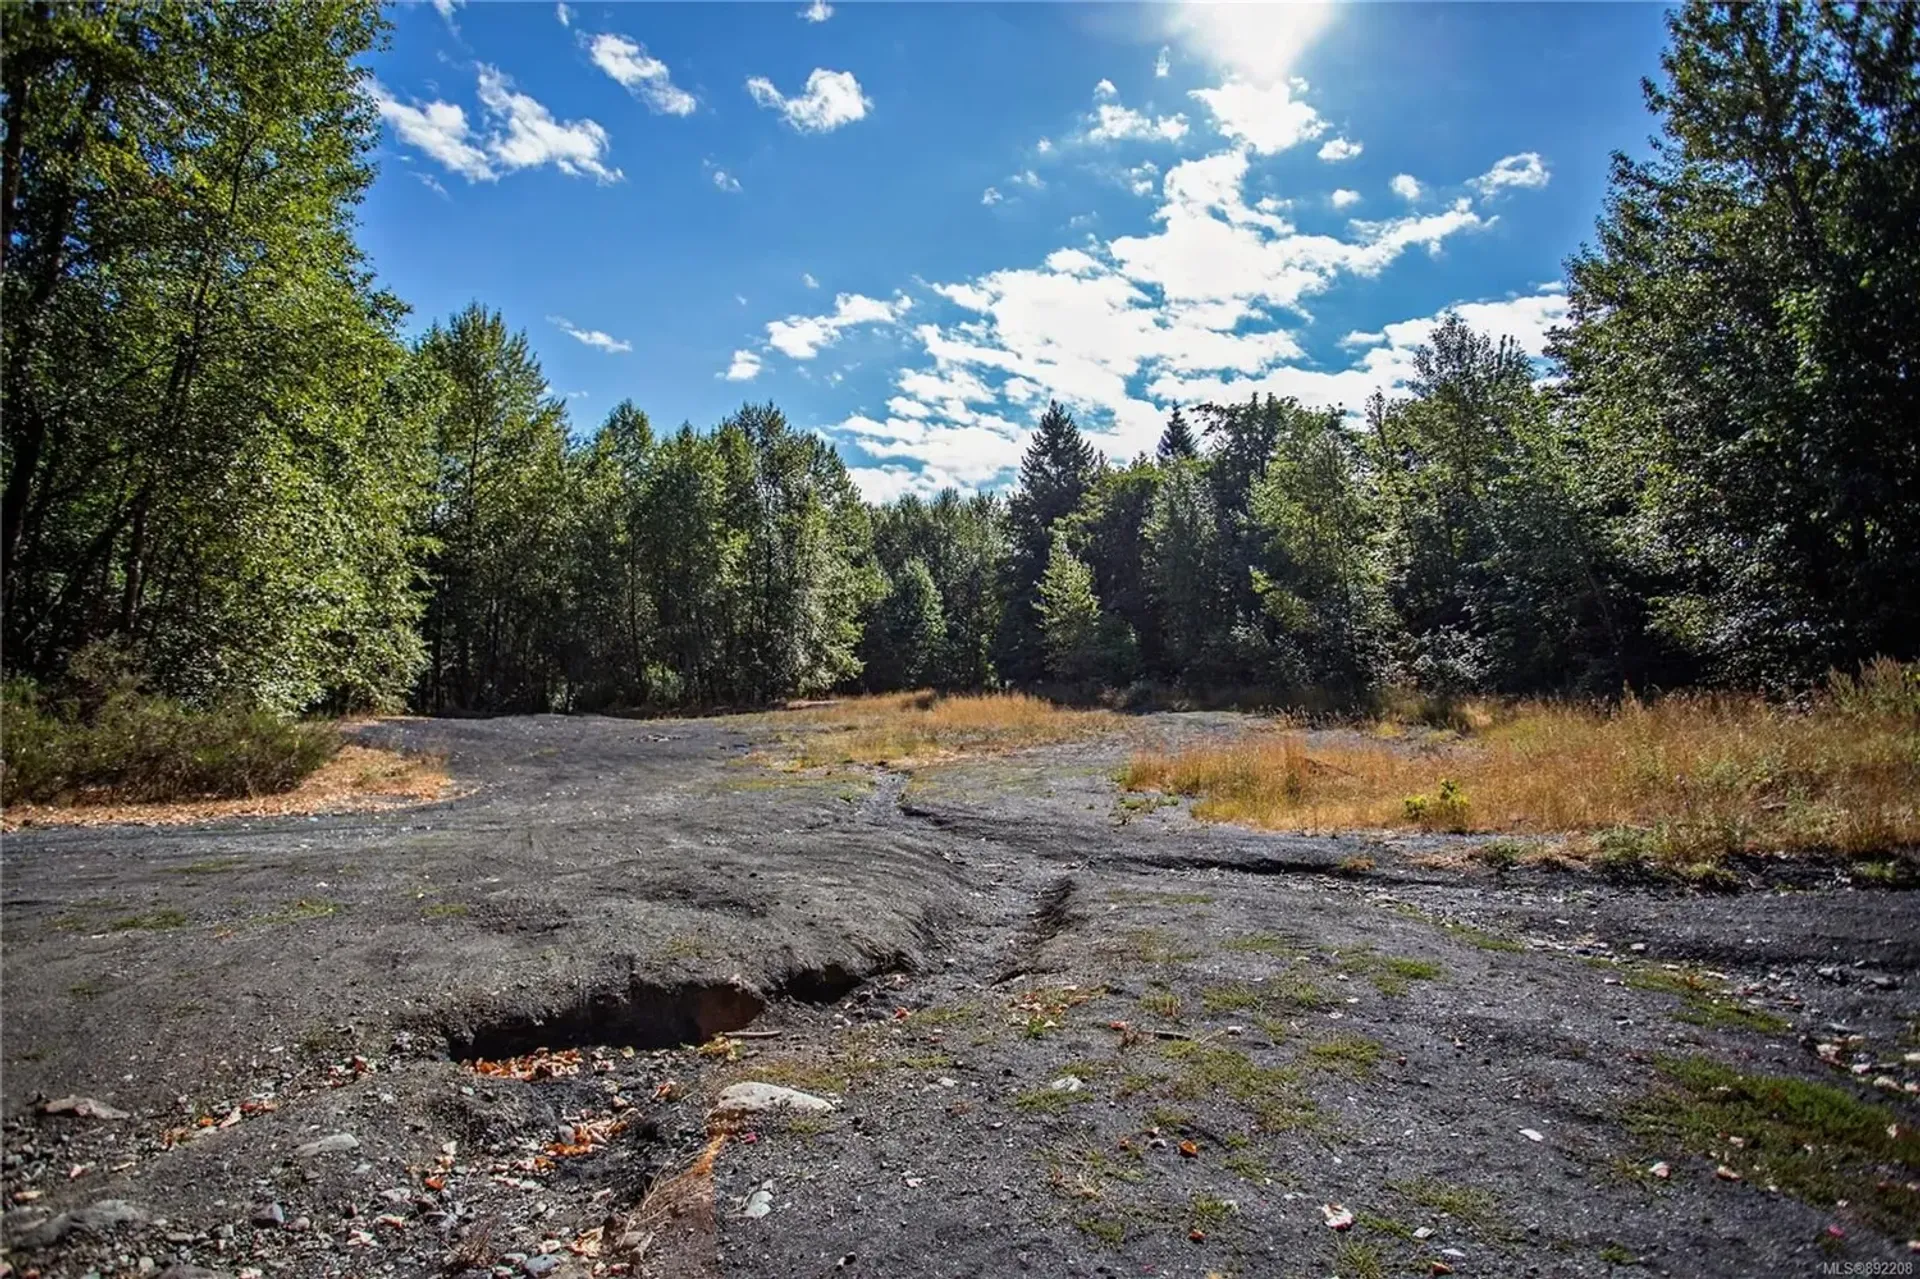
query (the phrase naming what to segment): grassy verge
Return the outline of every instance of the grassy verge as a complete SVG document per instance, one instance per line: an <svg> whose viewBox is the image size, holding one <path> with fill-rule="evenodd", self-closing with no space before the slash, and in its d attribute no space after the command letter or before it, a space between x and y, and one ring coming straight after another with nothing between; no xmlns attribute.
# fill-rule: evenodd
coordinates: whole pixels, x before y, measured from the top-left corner
<svg viewBox="0 0 1920 1279"><path fill-rule="evenodd" d="M290 790L330 760L342 747L338 731L330 725L290 721L266 711L233 705L200 711L170 700L118 688L86 708L76 699L51 699L26 682L8 682L0 707L4 720L3 770L0 774L0 799L10 806L17 803L151 803L190 799L254 797Z"/></svg>
<svg viewBox="0 0 1920 1279"><path fill-rule="evenodd" d="M1023 693L944 695L924 691L856 697L787 712L782 722L796 730L792 739L798 765L809 767L843 763L907 765L972 753L987 753L1080 740L1119 728L1122 718L1108 711L1069 708Z"/></svg>
<svg viewBox="0 0 1920 1279"><path fill-rule="evenodd" d="M1278 829L1401 828L1471 832L1575 834L1574 850L1631 860L1644 857L1681 863L1711 862L1728 854L1807 850L1857 856L1920 845L1920 669L1885 662L1854 678L1841 678L1811 704L1791 709L1751 697L1684 695L1608 708L1537 702L1513 705L1478 733L1418 749L1380 740L1311 741L1299 732L1269 731L1223 744L1135 756L1122 777L1126 787L1194 796L1196 817Z"/></svg>

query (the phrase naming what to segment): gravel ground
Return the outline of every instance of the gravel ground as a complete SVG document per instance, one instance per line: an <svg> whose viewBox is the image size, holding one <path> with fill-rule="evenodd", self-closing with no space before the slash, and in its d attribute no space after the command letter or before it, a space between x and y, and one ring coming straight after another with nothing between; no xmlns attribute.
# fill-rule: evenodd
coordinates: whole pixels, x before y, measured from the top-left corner
<svg viewBox="0 0 1920 1279"><path fill-rule="evenodd" d="M783 774L755 757L793 727L777 715L674 721L544 717L382 723L366 740L447 754L462 799L373 815L21 833L3 847L5 1275L1003 1275L1813 1275L1834 1261L1911 1274L1920 1227L1919 914L1912 891L1866 890L1821 867L1751 866L1743 893L1614 884L1581 871L1438 865L1470 840L1263 835L1191 822L1181 806L1119 795L1110 778L1128 743L1094 742L917 770ZM830 1100L831 1111L711 1118L722 1088L766 1081ZM1762 1076L1839 1089L1791 1092L1792 1130L1729 1109ZM1234 730L1235 716L1155 715L1137 731L1180 737Z"/></svg>

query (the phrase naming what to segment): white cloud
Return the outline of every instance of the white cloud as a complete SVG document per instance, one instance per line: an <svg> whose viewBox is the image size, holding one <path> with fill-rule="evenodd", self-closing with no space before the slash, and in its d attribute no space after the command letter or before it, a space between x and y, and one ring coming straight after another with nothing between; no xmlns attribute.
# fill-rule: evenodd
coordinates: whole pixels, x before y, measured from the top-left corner
<svg viewBox="0 0 1920 1279"><path fill-rule="evenodd" d="M1043 179L1031 169L1027 169L1011 176L1008 180L1011 184L1027 187L1034 190L1044 189L1046 184Z"/></svg>
<svg viewBox="0 0 1920 1279"><path fill-rule="evenodd" d="M402 140L469 181L493 181L509 171L551 165L572 176L590 175L604 184L620 180L623 174L604 163L611 141L605 129L592 119L558 122L541 102L511 89L511 81L495 68L482 64L478 70L478 95L490 127L484 138L475 132L459 105L436 101L421 105L399 102L376 81L371 90L380 114Z"/></svg>
<svg viewBox="0 0 1920 1279"><path fill-rule="evenodd" d="M952 319L920 324L912 332L926 358L898 375L884 418L857 414L832 432L879 462L860 481L867 492L997 484L1017 462L1035 406L1054 396L1075 409L1095 446L1122 458L1152 447L1170 405L1271 389L1316 403L1358 406L1371 390L1400 378L1399 331L1381 335L1345 369L1309 368L1294 331L1275 319L1345 278L1377 276L1404 254L1489 225L1464 199L1436 212L1349 224L1341 235L1303 234L1287 220L1285 201L1249 198L1250 150L1236 149L1179 163L1168 171L1150 232L1057 248L1036 265L928 286L955 311ZM1552 303L1509 303L1516 317Z"/></svg>
<svg viewBox="0 0 1920 1279"><path fill-rule="evenodd" d="M547 316L548 320L570 336L583 344L608 353L623 353L632 350L630 342L615 338L603 331L580 329L561 316Z"/></svg>
<svg viewBox="0 0 1920 1279"><path fill-rule="evenodd" d="M1166 78L1170 73L1170 47L1163 46L1157 55L1154 68L1154 74L1156 78Z"/></svg>
<svg viewBox="0 0 1920 1279"><path fill-rule="evenodd" d="M1152 161L1145 161L1123 172L1129 191L1138 196L1152 195L1159 185L1160 172L1158 168Z"/></svg>
<svg viewBox="0 0 1920 1279"><path fill-rule="evenodd" d="M874 104L866 97L853 73L815 68L809 75L803 94L792 97L783 96L769 79L754 76L746 82L747 91L760 106L778 111L790 126L803 133L827 132L864 118Z"/></svg>
<svg viewBox="0 0 1920 1279"><path fill-rule="evenodd" d="M803 284L809 289L817 289L819 286L819 280L809 272L803 272L802 279Z"/></svg>
<svg viewBox="0 0 1920 1279"><path fill-rule="evenodd" d="M1490 196L1504 188L1532 189L1547 186L1550 174L1541 156L1535 152L1525 152L1504 157L1494 164L1491 169L1468 183L1484 196Z"/></svg>
<svg viewBox="0 0 1920 1279"><path fill-rule="evenodd" d="M1187 3L1164 10L1164 27L1183 47L1231 75L1265 86L1286 80L1299 56L1314 42L1335 16L1331 3Z"/></svg>
<svg viewBox="0 0 1920 1279"><path fill-rule="evenodd" d="M478 97L499 127L488 143L488 153L506 169L521 169L551 164L569 175L590 175L603 183L618 181L623 175L603 162L611 140L603 127L591 120L557 122L546 107L530 96L513 91L510 80L495 69L484 65L479 70Z"/></svg>
<svg viewBox="0 0 1920 1279"><path fill-rule="evenodd" d="M740 182L725 170L717 167L712 170L711 179L716 187L723 192L732 193L739 193L742 189Z"/></svg>
<svg viewBox="0 0 1920 1279"><path fill-rule="evenodd" d="M1283 81L1264 86L1235 78L1216 88L1194 90L1188 95L1202 102L1211 111L1220 134L1241 141L1263 155L1275 154L1320 135L1327 126L1311 106L1294 98L1291 85Z"/></svg>
<svg viewBox="0 0 1920 1279"><path fill-rule="evenodd" d="M670 71L665 63L647 53L643 46L614 32L594 36L589 45L590 55L596 66L644 102L655 113L682 116L691 115L697 108L697 101L693 95L672 84Z"/></svg>
<svg viewBox="0 0 1920 1279"><path fill-rule="evenodd" d="M1329 140L1320 147L1317 154L1322 161L1337 162L1348 160L1359 156L1363 150L1363 144L1351 141L1343 137L1336 137Z"/></svg>
<svg viewBox="0 0 1920 1279"><path fill-rule="evenodd" d="M1101 142L1137 140L1178 142L1189 132L1189 125L1184 114L1156 117L1111 102L1102 102L1089 119L1089 126L1084 136L1088 141Z"/></svg>
<svg viewBox="0 0 1920 1279"><path fill-rule="evenodd" d="M1052 153L1055 145L1050 138L1042 136L1035 145L1035 149L1038 154L1045 155Z"/></svg>
<svg viewBox="0 0 1920 1279"><path fill-rule="evenodd" d="M842 331L858 325L891 323L904 315L911 305L911 300L903 296L888 302L857 294L842 293L836 296L835 309L831 314L819 316L793 316L767 323L768 344L795 360L811 360L825 347L837 341Z"/></svg>
<svg viewBox="0 0 1920 1279"><path fill-rule="evenodd" d="M726 381L749 381L758 375L762 368L762 361L756 353L746 348L734 352L729 366L723 375Z"/></svg>
<svg viewBox="0 0 1920 1279"><path fill-rule="evenodd" d="M981 204L989 207L1003 202L1005 197L997 188L990 186L983 191L981 199Z"/></svg>
<svg viewBox="0 0 1920 1279"><path fill-rule="evenodd" d="M800 11L798 16L805 21L816 24L826 22L834 13L833 6L824 0L814 0L807 9Z"/></svg>
<svg viewBox="0 0 1920 1279"><path fill-rule="evenodd" d="M485 152L476 142L463 109L456 104L434 101L419 106L402 103L393 97L375 80L371 91L381 117L392 126L403 142L421 151L450 171L474 180L491 180L498 176Z"/></svg>
<svg viewBox="0 0 1920 1279"><path fill-rule="evenodd" d="M1404 173L1395 176L1389 184L1391 192L1408 201L1418 200L1423 192L1422 184L1412 176Z"/></svg>
<svg viewBox="0 0 1920 1279"><path fill-rule="evenodd" d="M1360 202L1363 198L1359 192L1351 189L1341 188L1331 192L1330 201L1334 209L1345 209Z"/></svg>
<svg viewBox="0 0 1920 1279"><path fill-rule="evenodd" d="M455 11L465 0L432 0L433 6L440 16L450 24L452 24Z"/></svg>
<svg viewBox="0 0 1920 1279"><path fill-rule="evenodd" d="M415 171L411 174L414 177L430 190L444 199L451 199L450 195L442 184L430 174Z"/></svg>
<svg viewBox="0 0 1920 1279"><path fill-rule="evenodd" d="M560 0L556 5L556 18L563 27L571 27L574 14L570 6L564 0Z"/></svg>

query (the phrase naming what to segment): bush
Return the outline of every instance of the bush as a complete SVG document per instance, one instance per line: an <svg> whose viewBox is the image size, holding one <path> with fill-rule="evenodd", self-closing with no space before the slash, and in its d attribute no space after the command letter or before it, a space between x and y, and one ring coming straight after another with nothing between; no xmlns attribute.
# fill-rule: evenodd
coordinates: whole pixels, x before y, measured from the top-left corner
<svg viewBox="0 0 1920 1279"><path fill-rule="evenodd" d="M51 698L27 680L8 681L0 695L0 802L80 800L91 801L162 801L206 797L246 797L291 789L338 750L339 736L330 726L287 721L272 712L232 704L201 711L141 692L123 678L106 687L80 687L65 697Z"/></svg>

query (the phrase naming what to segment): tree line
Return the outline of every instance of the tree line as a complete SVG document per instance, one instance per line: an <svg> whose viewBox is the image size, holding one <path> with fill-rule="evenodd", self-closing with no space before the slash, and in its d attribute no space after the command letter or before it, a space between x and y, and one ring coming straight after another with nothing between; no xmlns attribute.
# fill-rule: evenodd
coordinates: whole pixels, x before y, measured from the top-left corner
<svg viewBox="0 0 1920 1279"><path fill-rule="evenodd" d="M1384 687L1591 694L1699 683L1790 688L1875 655L1920 657L1920 17L1914 6L1687 5L1673 15L1660 81L1645 88L1660 129L1649 159L1617 157L1595 237L1568 262L1570 316L1541 364L1447 316L1420 350L1405 391L1347 414L1272 397L1175 409L1152 456L1101 459L1062 406L1047 407L1009 493L863 503L836 451L770 406L746 406L711 429L661 432L629 401L579 438L520 332L478 304L407 340L402 302L378 288L353 234L379 131L359 61L387 36L370 0L237 0L234 4L16 4L4 23L0 421L0 631L7 673L58 681L80 655L111 649L166 695L294 712L406 705L437 712L746 704L842 688L1149 685L1347 704Z"/></svg>

